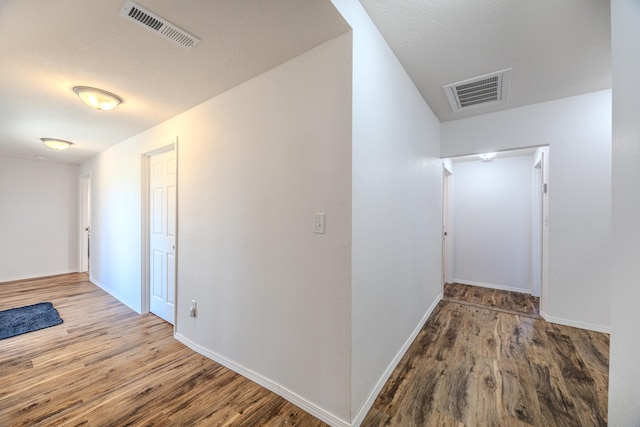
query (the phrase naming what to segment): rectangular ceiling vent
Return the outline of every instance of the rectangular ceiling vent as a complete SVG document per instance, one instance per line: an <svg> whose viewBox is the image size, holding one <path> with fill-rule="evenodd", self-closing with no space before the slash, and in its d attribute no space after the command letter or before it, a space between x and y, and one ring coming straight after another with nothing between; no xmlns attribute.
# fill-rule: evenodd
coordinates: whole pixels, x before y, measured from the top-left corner
<svg viewBox="0 0 640 427"><path fill-rule="evenodd" d="M199 43L199 39L150 11L130 0L127 0L120 12L120 16L132 21L157 34L185 48L190 49Z"/></svg>
<svg viewBox="0 0 640 427"><path fill-rule="evenodd" d="M445 93L454 112L458 112L507 100L510 83L511 68L468 79L443 86Z"/></svg>

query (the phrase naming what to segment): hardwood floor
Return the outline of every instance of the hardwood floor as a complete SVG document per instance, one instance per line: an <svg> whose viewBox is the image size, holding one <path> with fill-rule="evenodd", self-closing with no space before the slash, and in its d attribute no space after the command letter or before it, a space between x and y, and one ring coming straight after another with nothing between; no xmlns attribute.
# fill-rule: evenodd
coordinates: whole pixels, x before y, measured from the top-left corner
<svg viewBox="0 0 640 427"><path fill-rule="evenodd" d="M491 309L441 301L382 390L362 425L369 426L517 426L603 426L607 424L608 366L609 335L548 323L542 320Z"/></svg>
<svg viewBox="0 0 640 427"><path fill-rule="evenodd" d="M189 349L172 337L172 326L153 315L138 315L89 282L85 274L73 274L50 278L0 284L0 310L51 300L64 320L64 324L0 341L0 426L142 426L186 425L221 426L321 426L325 424L273 393Z"/></svg>
<svg viewBox="0 0 640 427"><path fill-rule="evenodd" d="M267 390L187 348L172 337L172 327L153 315L138 315L89 282L83 273L0 284L0 310L46 301L52 302L65 322L61 325L0 341L0 426L175 426L326 426L322 422ZM534 318L484 308L442 301L438 306L384 387L362 426L594 426L607 425L608 335L551 324Z"/></svg>
<svg viewBox="0 0 640 427"><path fill-rule="evenodd" d="M539 298L528 294L493 289L456 283L448 284L444 285L444 301L468 303L474 305L486 306L515 314L523 313L537 316L539 313Z"/></svg>

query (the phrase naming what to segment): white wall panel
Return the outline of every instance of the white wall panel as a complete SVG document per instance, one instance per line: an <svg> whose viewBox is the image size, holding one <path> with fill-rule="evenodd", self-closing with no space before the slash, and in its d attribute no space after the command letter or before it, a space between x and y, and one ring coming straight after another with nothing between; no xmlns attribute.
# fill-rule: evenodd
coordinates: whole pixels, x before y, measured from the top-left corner
<svg viewBox="0 0 640 427"><path fill-rule="evenodd" d="M3 243L0 247L0 282L74 272L78 270L78 203L79 169L76 165L6 158L0 158L0 221L2 225Z"/></svg>
<svg viewBox="0 0 640 427"><path fill-rule="evenodd" d="M454 282L471 284L523 292L531 292L531 211L532 155L512 157L496 158L489 162L484 162L479 159L455 163L454 212Z"/></svg>
<svg viewBox="0 0 640 427"><path fill-rule="evenodd" d="M440 124L358 1L336 1L333 2L354 30L353 89L353 205L352 338L351 374L352 382L352 417L357 421L367 408L416 331L441 293L442 164L439 158Z"/></svg>
<svg viewBox="0 0 640 427"><path fill-rule="evenodd" d="M613 0L611 4L612 20L613 90L613 239L612 312L609 390L609 425L627 427L640 425L640 406L637 399L640 394L640 329L640 311L637 303L640 299L640 101L640 79L640 3L633 0Z"/></svg>

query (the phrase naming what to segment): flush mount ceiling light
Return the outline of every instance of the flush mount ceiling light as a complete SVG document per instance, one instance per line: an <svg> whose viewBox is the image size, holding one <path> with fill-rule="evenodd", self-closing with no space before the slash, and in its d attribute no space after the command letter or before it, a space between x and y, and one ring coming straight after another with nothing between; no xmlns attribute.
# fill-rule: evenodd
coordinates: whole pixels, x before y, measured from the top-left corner
<svg viewBox="0 0 640 427"><path fill-rule="evenodd" d="M123 99L112 93L97 88L82 86L77 86L72 89L79 97L84 102L88 105L98 110L103 110L105 111L113 109L123 102Z"/></svg>
<svg viewBox="0 0 640 427"><path fill-rule="evenodd" d="M57 151L64 150L70 147L73 143L63 140L52 138L40 138L46 146L47 146L52 149Z"/></svg>
<svg viewBox="0 0 640 427"><path fill-rule="evenodd" d="M490 161L498 154L495 152L492 152L488 153L483 153L478 155L480 159L481 159L486 162L486 161Z"/></svg>

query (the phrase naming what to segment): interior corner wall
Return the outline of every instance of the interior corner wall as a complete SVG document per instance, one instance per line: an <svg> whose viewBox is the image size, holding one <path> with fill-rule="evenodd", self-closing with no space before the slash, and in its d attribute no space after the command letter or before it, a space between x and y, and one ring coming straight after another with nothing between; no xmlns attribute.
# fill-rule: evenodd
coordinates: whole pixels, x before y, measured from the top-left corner
<svg viewBox="0 0 640 427"><path fill-rule="evenodd" d="M77 247L78 233L78 189L79 181L77 165L17 159L0 157L0 221L3 225L3 244L0 248L0 282L68 273L78 271L78 251Z"/></svg>
<svg viewBox="0 0 640 427"><path fill-rule="evenodd" d="M177 337L196 350L220 362L280 394L329 423L348 423L350 398L351 228L351 83L352 37L348 32L116 146L83 165L83 169L92 173L92 274L102 286L134 308L140 310L141 262L141 155L178 138ZM314 234L314 213L326 214L326 234ZM197 318L189 317L190 300L197 300Z"/></svg>
<svg viewBox="0 0 640 427"><path fill-rule="evenodd" d="M442 247L441 238L442 216L442 164L439 158L439 134L440 124L358 1L335 1L335 5L353 29L353 180L352 323L352 348L351 367L352 389L352 419L358 423L402 354L426 319L429 310L439 299L442 289Z"/></svg>
<svg viewBox="0 0 640 427"><path fill-rule="evenodd" d="M608 421L611 426L631 427L640 425L640 406L637 399L640 394L640 327L640 312L636 303L640 298L640 218L640 120L640 102L638 97L640 86L640 3L634 0L611 0L612 31L613 111L613 232L612 316L610 356L609 399Z"/></svg>
<svg viewBox="0 0 640 427"><path fill-rule="evenodd" d="M549 239L547 319L558 323L606 332L610 328L611 219L611 90L606 90L442 123L441 155L445 157L543 145L550 145L549 182Z"/></svg>
<svg viewBox="0 0 640 427"><path fill-rule="evenodd" d="M91 173L90 204L91 231L90 246L90 280L136 312L140 313L142 306L141 296L142 258L141 237L142 233L142 195L141 191L142 179L142 154L167 143L167 135L161 140L148 140L133 138L115 145L89 160L81 164L81 176Z"/></svg>
<svg viewBox="0 0 640 427"><path fill-rule="evenodd" d="M489 162L485 162L479 159L456 162L455 167L454 208L454 221L455 231L452 235L454 240L454 282L527 293L531 292L531 220L532 155L526 156L498 157Z"/></svg>

